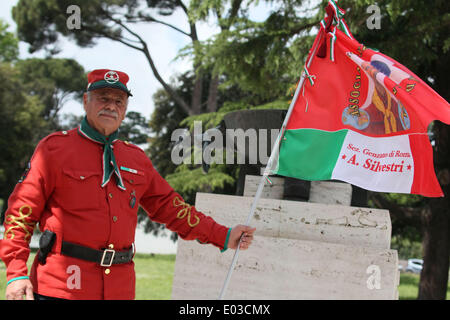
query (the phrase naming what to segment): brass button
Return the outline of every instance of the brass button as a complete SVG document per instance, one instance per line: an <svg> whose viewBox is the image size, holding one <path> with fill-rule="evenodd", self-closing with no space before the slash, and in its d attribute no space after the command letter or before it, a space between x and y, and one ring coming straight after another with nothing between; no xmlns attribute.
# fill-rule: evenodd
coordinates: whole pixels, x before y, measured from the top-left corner
<svg viewBox="0 0 450 320"><path fill-rule="evenodd" d="M104 271L106 275L110 274L111 270L108 268L106 269L104 270L106 271Z"/></svg>
<svg viewBox="0 0 450 320"><path fill-rule="evenodd" d="M113 218L112 218L115 223L118 219L117 216L113 216Z"/></svg>
<svg viewBox="0 0 450 320"><path fill-rule="evenodd" d="M111 193L109 193L109 197L112 198L113 198L113 194Z"/></svg>
<svg viewBox="0 0 450 320"><path fill-rule="evenodd" d="M114 249L114 245L113 244L109 244L108 247L110 249Z"/></svg>

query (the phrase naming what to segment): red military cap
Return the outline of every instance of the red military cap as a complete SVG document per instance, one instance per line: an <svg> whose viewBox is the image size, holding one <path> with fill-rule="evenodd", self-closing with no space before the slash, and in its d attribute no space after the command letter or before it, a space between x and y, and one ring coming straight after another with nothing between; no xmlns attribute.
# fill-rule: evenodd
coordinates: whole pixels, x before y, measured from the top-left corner
<svg viewBox="0 0 450 320"><path fill-rule="evenodd" d="M129 80L129 76L124 72L108 69L97 69L92 71L87 75L88 81L87 91L103 88L107 88L107 87L119 89L126 92L128 96L132 96L130 91L126 85Z"/></svg>

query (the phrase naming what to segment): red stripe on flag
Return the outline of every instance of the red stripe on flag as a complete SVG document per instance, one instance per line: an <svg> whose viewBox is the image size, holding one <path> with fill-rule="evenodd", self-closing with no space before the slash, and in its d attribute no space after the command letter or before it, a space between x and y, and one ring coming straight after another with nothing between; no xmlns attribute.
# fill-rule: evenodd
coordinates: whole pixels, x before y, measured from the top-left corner
<svg viewBox="0 0 450 320"><path fill-rule="evenodd" d="M426 134L409 134L410 146L414 163L414 177L411 189L411 194L420 194L429 197L442 197L444 195L434 172L433 159L433 151L427 136Z"/></svg>

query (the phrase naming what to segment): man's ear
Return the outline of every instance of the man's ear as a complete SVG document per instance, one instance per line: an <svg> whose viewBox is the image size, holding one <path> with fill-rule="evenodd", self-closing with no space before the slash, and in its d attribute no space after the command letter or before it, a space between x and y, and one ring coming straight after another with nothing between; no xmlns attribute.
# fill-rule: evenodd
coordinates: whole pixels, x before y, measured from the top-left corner
<svg viewBox="0 0 450 320"><path fill-rule="evenodd" d="M125 110L122 117L122 121L125 119L128 107L129 98L127 96L126 101L126 103Z"/></svg>
<svg viewBox="0 0 450 320"><path fill-rule="evenodd" d="M86 107L87 109L88 95L86 91L83 95L83 107L86 112L87 112L87 111Z"/></svg>

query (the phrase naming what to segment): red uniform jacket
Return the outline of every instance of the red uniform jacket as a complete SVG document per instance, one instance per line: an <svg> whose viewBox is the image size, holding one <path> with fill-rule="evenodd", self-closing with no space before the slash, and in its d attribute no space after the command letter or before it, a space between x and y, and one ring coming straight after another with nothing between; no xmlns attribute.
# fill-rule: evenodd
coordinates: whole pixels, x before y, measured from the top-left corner
<svg viewBox="0 0 450 320"><path fill-rule="evenodd" d="M135 282L134 263L118 264L105 268L96 263L61 255L62 240L96 249L113 248L120 251L129 248L134 243L138 205L142 206L153 221L165 224L168 229L175 231L184 239L196 239L203 243L210 243L222 249L225 245L228 229L186 204L183 200L157 172L149 159L140 148L119 140L112 146L126 189L118 189L114 175L105 187L101 188L103 146L80 136L75 128L67 132L59 132L48 136L39 143L30 162L29 172L15 188L9 199L4 224L6 233L0 243L0 257L7 265L7 280L28 275L26 263L29 255L29 243L34 227L38 222L40 231L48 229L56 233L56 241L45 265L40 264L35 258L30 274L34 292L48 296L70 299L135 299ZM132 197L136 197L136 205L132 205Z"/></svg>

